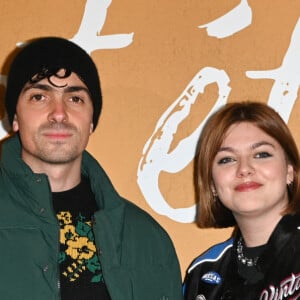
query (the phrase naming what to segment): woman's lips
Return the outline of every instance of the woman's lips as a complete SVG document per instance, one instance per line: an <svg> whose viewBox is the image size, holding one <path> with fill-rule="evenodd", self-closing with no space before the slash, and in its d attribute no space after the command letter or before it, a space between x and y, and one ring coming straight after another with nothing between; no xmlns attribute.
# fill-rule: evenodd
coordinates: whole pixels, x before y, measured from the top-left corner
<svg viewBox="0 0 300 300"><path fill-rule="evenodd" d="M250 181L252 182L245 182L240 184L235 187L235 190L241 192L245 192L255 190L261 187L262 185L262 184L255 182Z"/></svg>

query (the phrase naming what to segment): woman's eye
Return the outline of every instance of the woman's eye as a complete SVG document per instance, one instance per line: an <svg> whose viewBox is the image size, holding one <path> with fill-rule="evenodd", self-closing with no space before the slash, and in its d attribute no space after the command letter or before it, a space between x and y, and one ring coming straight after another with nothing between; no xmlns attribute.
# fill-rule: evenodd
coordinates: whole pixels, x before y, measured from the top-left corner
<svg viewBox="0 0 300 300"><path fill-rule="evenodd" d="M272 156L270 153L266 152L260 152L256 154L255 153L255 158L267 158Z"/></svg>
<svg viewBox="0 0 300 300"><path fill-rule="evenodd" d="M232 162L234 162L234 159L231 157L225 157L220 159L216 162L219 164L224 164Z"/></svg>

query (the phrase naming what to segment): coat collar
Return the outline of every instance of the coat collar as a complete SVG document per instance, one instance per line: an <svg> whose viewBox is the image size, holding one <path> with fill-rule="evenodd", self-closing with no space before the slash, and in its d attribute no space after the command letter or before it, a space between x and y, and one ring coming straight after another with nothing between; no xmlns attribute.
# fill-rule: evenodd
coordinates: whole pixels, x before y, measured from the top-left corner
<svg viewBox="0 0 300 300"><path fill-rule="evenodd" d="M95 214L95 228L97 228L98 236L101 236L101 241L105 240L105 248L107 254L109 252L114 266L120 265L122 234L124 226L124 221L126 210L127 201L119 196L105 172L96 160L86 151L84 150L82 162L82 175L86 176L89 180L97 202L99 209ZM21 144L18 135L16 135L5 141L2 146L2 154L0 162L0 166L8 176L13 177L12 180L21 190L25 189L27 190L29 185L32 185L32 179L40 175L47 177L45 174L37 174L33 173L29 166L21 159Z"/></svg>
<svg viewBox="0 0 300 300"><path fill-rule="evenodd" d="M109 210L117 207L123 202L118 194L114 188L110 180L105 172L98 162L85 150L83 153L81 171L83 176L85 176L89 179L91 186L93 192L94 192L99 209L100 208L104 208ZM3 142L2 149L2 153L0 161L2 166L9 175L14 176L21 176L21 178L24 176L35 176L35 175L28 165L21 159L21 144L19 136L16 134Z"/></svg>
<svg viewBox="0 0 300 300"><path fill-rule="evenodd" d="M269 240L266 248L264 252L259 260L259 264L263 270L268 268L272 265L274 261L276 261L281 254L283 249L286 247L291 238L295 233L295 232L300 230L298 228L300 225L300 215L284 215L281 219L275 228Z"/></svg>
<svg viewBox="0 0 300 300"><path fill-rule="evenodd" d="M281 218L279 222L276 226L272 233L264 250L257 263L257 267L263 271L269 268L273 263L279 257L281 252L286 246L290 239L292 235L294 235L296 231L299 231L298 227L300 226L300 215L296 214L294 215L286 215ZM235 250L237 246L237 241L241 235L241 233L238 229L235 235L234 248Z"/></svg>

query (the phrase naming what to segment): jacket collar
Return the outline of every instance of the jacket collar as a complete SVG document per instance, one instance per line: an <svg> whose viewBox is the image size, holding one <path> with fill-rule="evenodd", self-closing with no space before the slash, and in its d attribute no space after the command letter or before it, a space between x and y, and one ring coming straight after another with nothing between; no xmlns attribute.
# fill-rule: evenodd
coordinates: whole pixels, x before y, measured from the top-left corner
<svg viewBox="0 0 300 300"><path fill-rule="evenodd" d="M257 263L257 267L263 271L269 268L278 258L283 248L285 248L291 237L297 231L300 224L300 215L297 214L293 215L288 214L282 217L279 222L276 226L272 233L264 250ZM237 241L241 235L241 233L238 229L235 235L234 248L235 250L237 246Z"/></svg>
<svg viewBox="0 0 300 300"><path fill-rule="evenodd" d="M28 175L33 173L31 170L24 162L21 158L21 145L20 140L18 135L14 135L3 142L2 147L2 153L0 161L5 170L11 174L16 175Z"/></svg>
<svg viewBox="0 0 300 300"><path fill-rule="evenodd" d="M82 174L88 178L95 196L99 209L95 214L96 223L95 226L98 227L98 231L102 237L101 239L106 241L107 248L115 265L120 265L122 233L124 225L125 208L127 202L119 196L103 169L95 159L86 151L84 151L82 161ZM34 174L30 168L21 158L21 144L18 135L15 135L4 142L2 146L2 155L0 161L0 165L9 176L16 177L15 184L18 184L22 188L31 183L30 178L34 177L38 174Z"/></svg>
<svg viewBox="0 0 300 300"><path fill-rule="evenodd" d="M101 210L103 208L110 210L116 208L123 202L118 194L114 188L110 180L107 175L103 169L95 159L86 151L84 150L82 160L82 175L86 176L89 180L93 191L95 195L98 206ZM9 174L13 176L33 176L35 175L30 168L21 158L21 144L19 136L16 134L3 142L2 149L2 153L0 161L2 166L6 171Z"/></svg>
<svg viewBox="0 0 300 300"><path fill-rule="evenodd" d="M283 216L275 228L268 242L267 247L258 262L262 269L265 270L276 261L281 254L283 249L286 247L291 238L295 233L300 225L300 216L296 214L297 215L287 215Z"/></svg>

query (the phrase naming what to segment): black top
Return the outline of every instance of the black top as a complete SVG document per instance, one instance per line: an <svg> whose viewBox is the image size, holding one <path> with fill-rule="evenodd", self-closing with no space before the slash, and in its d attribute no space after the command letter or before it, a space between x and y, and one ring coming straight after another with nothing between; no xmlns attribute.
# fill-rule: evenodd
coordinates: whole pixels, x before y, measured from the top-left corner
<svg viewBox="0 0 300 300"><path fill-rule="evenodd" d="M59 256L61 300L92 300L97 299L106 300L110 299L103 277L100 262L97 254L92 225L91 218L94 212L98 210L94 195L87 180L83 178L79 185L68 191L58 192L52 193L54 210L57 216L60 226L60 251Z"/></svg>
<svg viewBox="0 0 300 300"><path fill-rule="evenodd" d="M253 284L258 281L262 279L262 274L258 269L256 265L250 266L243 264L237 258L238 270L239 275L245 279L245 284ZM246 247L244 243L245 242L241 242L243 243L244 253L247 258L251 258L253 259L257 257L259 258L260 256L263 252L266 247L266 245L259 246L255 247Z"/></svg>

